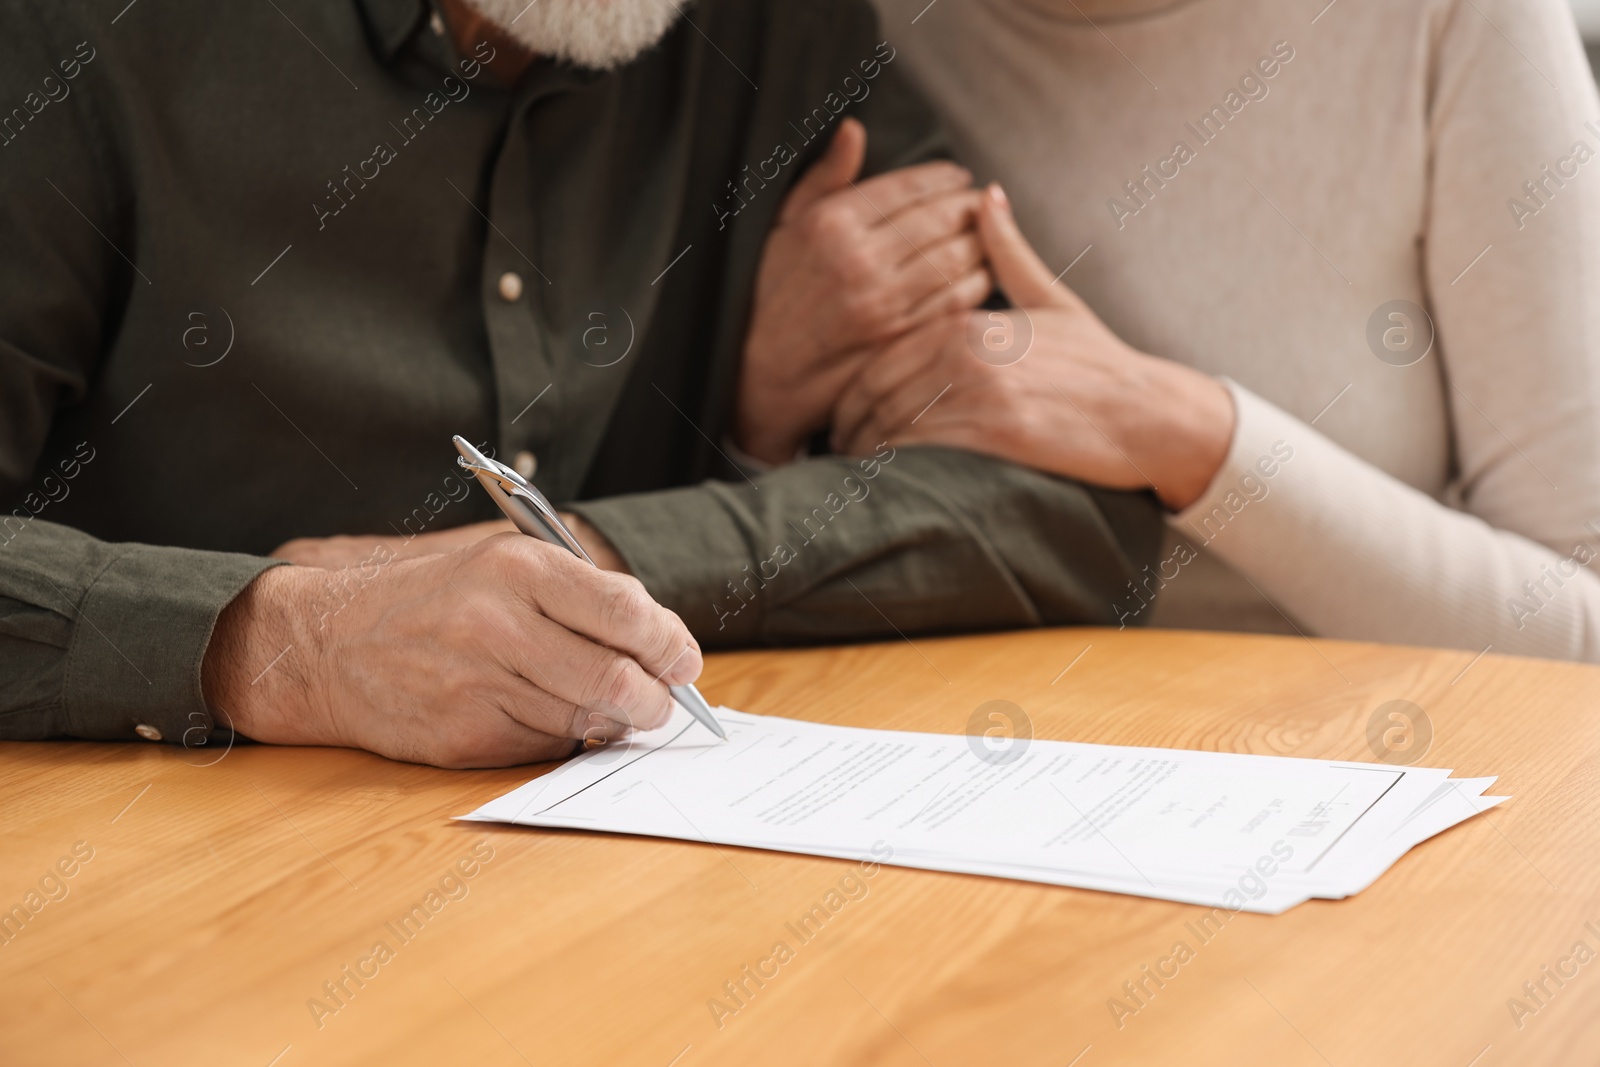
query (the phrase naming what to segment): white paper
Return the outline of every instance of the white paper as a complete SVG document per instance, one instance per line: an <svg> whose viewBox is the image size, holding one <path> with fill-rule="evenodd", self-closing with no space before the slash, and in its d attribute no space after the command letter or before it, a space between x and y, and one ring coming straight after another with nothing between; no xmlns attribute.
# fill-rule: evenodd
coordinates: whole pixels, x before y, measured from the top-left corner
<svg viewBox="0 0 1600 1067"><path fill-rule="evenodd" d="M1480 796L1493 779L1450 780L1446 770L1345 762L1036 740L998 756L967 736L856 729L718 709L730 740L723 745L680 708L667 726L590 752L491 802L464 818L686 839L1075 886L1274 913L1314 896L1340 897L1363 889L1414 844L1504 799Z"/></svg>

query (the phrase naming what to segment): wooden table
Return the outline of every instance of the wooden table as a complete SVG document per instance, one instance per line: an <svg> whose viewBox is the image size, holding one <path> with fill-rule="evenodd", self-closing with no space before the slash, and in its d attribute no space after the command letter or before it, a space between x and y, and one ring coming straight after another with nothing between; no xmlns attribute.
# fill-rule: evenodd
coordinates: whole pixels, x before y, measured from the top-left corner
<svg viewBox="0 0 1600 1067"><path fill-rule="evenodd" d="M1188 925L1204 908L1084 891L883 866L805 945L786 928L856 870L846 862L686 843L457 823L449 820L531 777L530 769L451 773L344 751L239 747L225 754L149 744L0 745L0 907L23 902L43 878L54 894L0 950L0 1064L612 1064L689 1067L711 1064L1046 1064L1503 1065L1596 1063L1600 1052L1600 790L1600 669L1464 653L1282 638L1103 630L1062 630L821 650L713 656L701 685L713 703L839 723L962 733L979 704L1001 698L1024 708L1038 737L1372 761L1367 721L1382 703L1401 698L1420 706L1434 733L1424 764L1498 776L1514 801L1418 847L1357 898L1305 904L1278 918L1240 913L1202 944ZM782 940L794 956L719 1021L708 1004ZM1107 1006L1182 941L1194 956L1131 1014ZM71 878L45 879L64 858Z"/></svg>

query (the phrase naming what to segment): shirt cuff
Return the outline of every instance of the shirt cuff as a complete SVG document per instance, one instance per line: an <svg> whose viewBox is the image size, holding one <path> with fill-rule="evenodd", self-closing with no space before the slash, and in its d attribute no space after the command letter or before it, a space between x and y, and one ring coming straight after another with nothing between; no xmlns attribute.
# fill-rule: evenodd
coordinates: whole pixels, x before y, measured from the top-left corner
<svg viewBox="0 0 1600 1067"><path fill-rule="evenodd" d="M201 665L215 623L222 610L259 574L282 561L245 555L140 545L121 546L73 607L74 635L67 653L63 704L75 737L100 740L153 740L199 747L209 741L215 724L201 692Z"/></svg>

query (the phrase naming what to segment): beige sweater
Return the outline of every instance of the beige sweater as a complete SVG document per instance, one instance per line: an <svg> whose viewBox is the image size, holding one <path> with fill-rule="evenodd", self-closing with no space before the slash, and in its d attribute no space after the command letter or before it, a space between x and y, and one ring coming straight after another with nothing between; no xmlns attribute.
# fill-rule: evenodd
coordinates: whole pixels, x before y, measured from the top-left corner
<svg viewBox="0 0 1600 1067"><path fill-rule="evenodd" d="M1229 459L1202 500L1172 519L1166 555L1119 607L1129 623L1279 631L1600 661L1600 192L1600 102L1563 0L947 0L879 0L886 35L952 127L959 154L981 178L1002 180L1043 257L1132 345L1228 379L1239 420Z"/></svg>

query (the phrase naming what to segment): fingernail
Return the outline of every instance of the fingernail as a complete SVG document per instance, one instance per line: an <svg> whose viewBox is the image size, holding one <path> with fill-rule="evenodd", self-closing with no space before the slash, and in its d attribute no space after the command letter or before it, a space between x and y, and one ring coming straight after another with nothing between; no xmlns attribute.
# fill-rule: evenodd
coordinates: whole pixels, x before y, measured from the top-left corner
<svg viewBox="0 0 1600 1067"><path fill-rule="evenodd" d="M1009 210L1009 200L1007 195L1001 186L998 182L991 182L987 189L988 194L998 206Z"/></svg>

